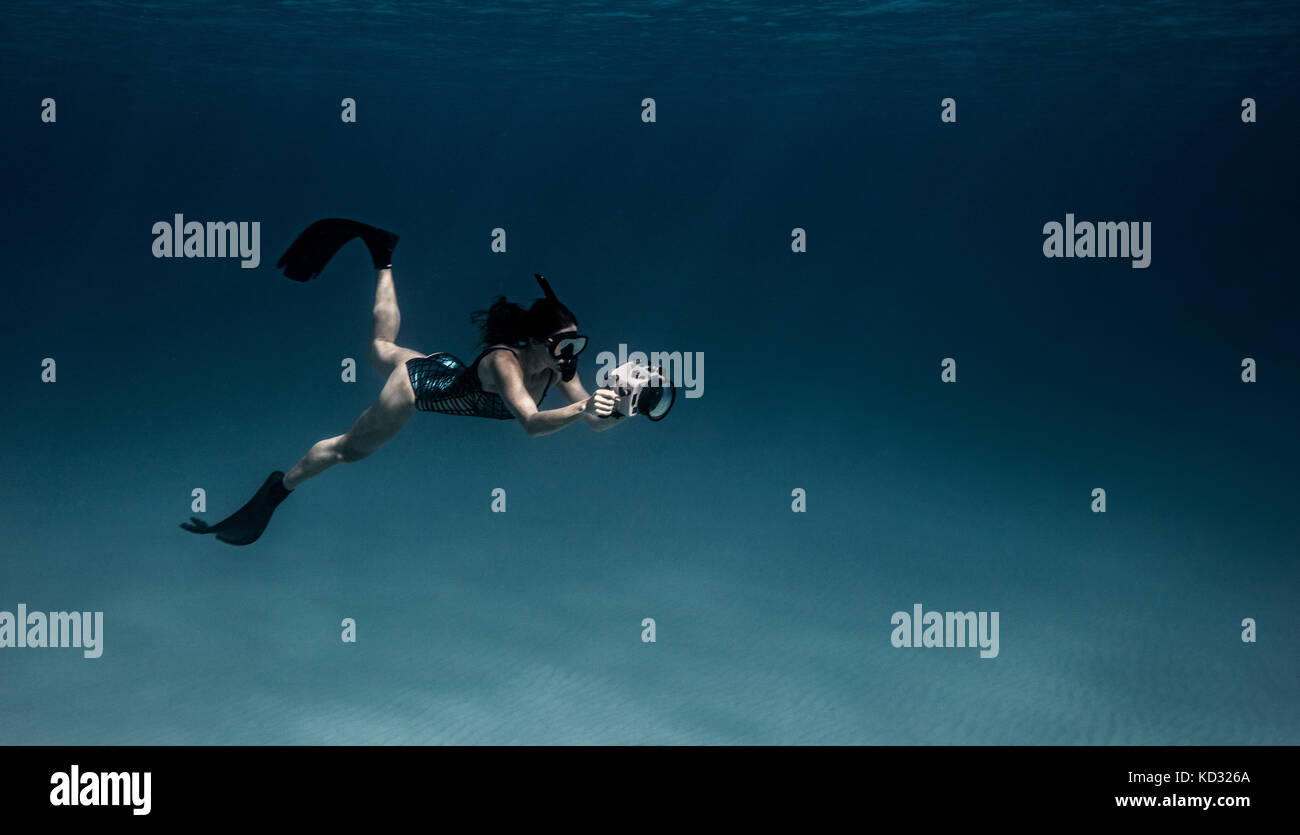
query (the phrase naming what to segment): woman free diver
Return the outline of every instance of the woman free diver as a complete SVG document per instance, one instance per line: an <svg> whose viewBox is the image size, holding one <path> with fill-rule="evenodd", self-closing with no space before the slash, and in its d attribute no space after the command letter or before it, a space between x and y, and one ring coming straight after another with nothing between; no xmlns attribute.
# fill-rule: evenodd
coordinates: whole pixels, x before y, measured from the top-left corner
<svg viewBox="0 0 1300 835"><path fill-rule="evenodd" d="M287 473L273 471L251 500L232 515L213 526L195 517L180 527L198 534L214 533L219 540L234 545L249 545L260 537L276 507L299 485L336 464L364 459L395 436L416 410L516 421L533 437L550 434L580 420L598 432L610 428L622 417L614 409L618 399L609 388L590 396L576 377L577 358L589 340L577 331L576 316L557 299L545 277L536 276L545 295L526 309L499 296L488 310L475 312L471 318L479 326L484 349L468 367L452 354L440 352L429 355L395 344L400 322L391 262L398 235L353 220L324 219L310 225L293 243L276 264L288 278L302 282L314 279L342 246L358 236L367 245L377 272L369 355L372 365L388 378L379 395L344 434L317 442ZM543 411L538 408L553 382L569 402L568 406Z"/></svg>

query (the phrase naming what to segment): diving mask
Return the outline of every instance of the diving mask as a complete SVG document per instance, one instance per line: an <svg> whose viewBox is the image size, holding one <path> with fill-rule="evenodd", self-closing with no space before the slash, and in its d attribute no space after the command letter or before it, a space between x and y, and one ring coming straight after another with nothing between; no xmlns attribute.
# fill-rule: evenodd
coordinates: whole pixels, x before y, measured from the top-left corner
<svg viewBox="0 0 1300 835"><path fill-rule="evenodd" d="M585 335L574 333L562 333L546 337L543 341L551 355L556 358L560 368L561 378L564 382L571 381L576 374L577 362L577 356L587 347L588 339Z"/></svg>

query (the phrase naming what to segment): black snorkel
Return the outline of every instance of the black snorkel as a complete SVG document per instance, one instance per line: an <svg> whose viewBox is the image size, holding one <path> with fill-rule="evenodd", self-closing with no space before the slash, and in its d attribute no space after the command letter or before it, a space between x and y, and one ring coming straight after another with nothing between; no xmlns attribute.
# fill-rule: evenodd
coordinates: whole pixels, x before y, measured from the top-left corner
<svg viewBox="0 0 1300 835"><path fill-rule="evenodd" d="M560 369L562 382L568 382L572 380L576 374L577 362L577 357L574 355L571 347L567 347L562 350L560 355L557 359Z"/></svg>
<svg viewBox="0 0 1300 835"><path fill-rule="evenodd" d="M559 301L546 278L541 274L535 274L535 278L542 289L548 306L555 315L555 319L567 319L576 325L576 318L563 303ZM562 381L567 382L571 381L576 374L577 366L577 357L571 345L561 349L559 355L554 355L559 366ZM538 334L540 339L547 334ZM547 332L554 330L548 326Z"/></svg>
<svg viewBox="0 0 1300 835"><path fill-rule="evenodd" d="M535 278L543 290L545 298L553 303L560 304L558 299L546 278L541 274L534 274Z"/></svg>

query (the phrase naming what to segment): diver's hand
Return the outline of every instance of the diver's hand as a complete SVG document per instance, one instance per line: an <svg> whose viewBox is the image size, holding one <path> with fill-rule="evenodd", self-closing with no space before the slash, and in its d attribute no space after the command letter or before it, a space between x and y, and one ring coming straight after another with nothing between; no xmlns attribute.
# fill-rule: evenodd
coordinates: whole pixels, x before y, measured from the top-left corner
<svg viewBox="0 0 1300 835"><path fill-rule="evenodd" d="M610 417L618 400L612 389L603 388L598 390L595 394L588 398L584 412L602 418Z"/></svg>

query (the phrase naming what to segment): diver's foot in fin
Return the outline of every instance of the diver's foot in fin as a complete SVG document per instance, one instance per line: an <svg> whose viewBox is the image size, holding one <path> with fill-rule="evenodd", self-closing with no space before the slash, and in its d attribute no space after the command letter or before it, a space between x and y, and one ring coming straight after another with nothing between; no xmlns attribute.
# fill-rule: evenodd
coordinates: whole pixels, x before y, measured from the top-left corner
<svg viewBox="0 0 1300 835"><path fill-rule="evenodd" d="M276 507L291 493L283 484L284 473L275 470L266 480L250 501L229 517L214 525L210 525L195 517L189 522L180 524L183 529L200 534L215 534L219 540L234 545L249 545L262 535Z"/></svg>
<svg viewBox="0 0 1300 835"><path fill-rule="evenodd" d="M290 279L302 282L315 278L343 245L355 238L360 237L370 251L373 263L376 269L391 267L392 253L399 239L399 235L360 222L346 219L331 218L316 221L300 234L279 259L277 266Z"/></svg>
<svg viewBox="0 0 1300 835"><path fill-rule="evenodd" d="M362 235L363 240L370 252L374 269L381 269L392 268L392 256L399 239L398 234L374 227L367 227L367 232Z"/></svg>

